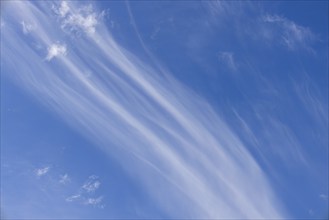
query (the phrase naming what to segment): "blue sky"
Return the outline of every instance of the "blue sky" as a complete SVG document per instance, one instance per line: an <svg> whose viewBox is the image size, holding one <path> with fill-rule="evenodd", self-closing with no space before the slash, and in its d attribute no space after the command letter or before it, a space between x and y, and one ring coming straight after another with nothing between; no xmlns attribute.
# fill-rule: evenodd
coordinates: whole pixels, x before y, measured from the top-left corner
<svg viewBox="0 0 329 220"><path fill-rule="evenodd" d="M325 219L328 215L328 1L320 1L92 1L1 1L1 218L8 219L99 219L121 218L144 219L148 218L239 219Z"/></svg>

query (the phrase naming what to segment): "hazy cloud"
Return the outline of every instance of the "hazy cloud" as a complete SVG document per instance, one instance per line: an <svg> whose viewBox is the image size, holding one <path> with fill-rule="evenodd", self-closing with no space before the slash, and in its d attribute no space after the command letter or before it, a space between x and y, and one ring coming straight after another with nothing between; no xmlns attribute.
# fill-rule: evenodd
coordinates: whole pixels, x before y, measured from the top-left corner
<svg viewBox="0 0 329 220"><path fill-rule="evenodd" d="M35 26L29 23L27 23L24 21L21 22L22 28L22 30L24 34L28 34L29 33L36 28L35 27Z"/></svg>
<svg viewBox="0 0 329 220"><path fill-rule="evenodd" d="M227 65L228 68L234 71L237 70L237 66L236 62L234 58L234 53L232 52L222 51L224 52L219 52L218 54L218 58L223 64Z"/></svg>
<svg viewBox="0 0 329 220"><path fill-rule="evenodd" d="M36 176L38 176L39 177L44 175L48 173L50 169L50 167L48 166L43 168L37 169L35 171Z"/></svg>
<svg viewBox="0 0 329 220"><path fill-rule="evenodd" d="M328 195L322 194L320 194L319 197L323 200L327 201L328 199Z"/></svg>
<svg viewBox="0 0 329 220"><path fill-rule="evenodd" d="M63 174L65 175L60 175L60 178L59 183L63 184L67 184L68 183L71 181L69 176L67 175L69 174Z"/></svg>
<svg viewBox="0 0 329 220"><path fill-rule="evenodd" d="M282 16L266 14L266 15L262 17L262 21L267 25L264 33L266 33L266 37L275 39L278 38L281 43L291 50L302 49L310 49L310 45L316 38L315 34L307 27L304 27Z"/></svg>

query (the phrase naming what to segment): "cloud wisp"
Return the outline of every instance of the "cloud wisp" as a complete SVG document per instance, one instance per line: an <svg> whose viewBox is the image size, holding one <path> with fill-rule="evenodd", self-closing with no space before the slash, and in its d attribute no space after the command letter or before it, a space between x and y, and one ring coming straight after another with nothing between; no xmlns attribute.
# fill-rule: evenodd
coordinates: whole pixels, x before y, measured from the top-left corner
<svg viewBox="0 0 329 220"><path fill-rule="evenodd" d="M44 176L45 175L49 172L50 168L48 165L47 167L41 168L35 170L35 175L38 177Z"/></svg>
<svg viewBox="0 0 329 220"><path fill-rule="evenodd" d="M308 28L297 24L294 22L282 16L266 14L266 15L262 17L262 21L263 21L267 30L268 35L266 36L273 38L278 38L281 42L284 45L290 50L306 49L311 50L310 44L314 42L317 39L313 32Z"/></svg>
<svg viewBox="0 0 329 220"><path fill-rule="evenodd" d="M14 30L7 30L2 34L4 42L2 52L7 55L3 58L4 68L10 72L16 82L33 94L47 106L57 111L64 120L99 145L102 150L119 161L128 173L137 176L136 180L142 183L157 205L171 217L218 218L259 218L283 218L286 214L279 203L265 174L239 138L217 114L208 103L193 92L187 89L174 79L169 72L162 72L165 76L159 74L159 70L140 60L137 55L130 52L115 41L110 31L100 21L96 20L96 14L91 8L82 12L77 1L59 5L57 16L61 17L60 23L55 19L39 20L40 26L35 32L46 33L46 37L37 33L35 37L41 44L49 45L49 39L56 43L55 37L66 33L60 29L69 25L83 29L88 34L84 39L67 42L73 49L65 56L68 47L63 44L53 44L49 46L46 61L55 57L60 65L54 65L50 62L44 62L43 57L31 47ZM53 11L50 3L42 4L42 10L29 2L12 2L30 11L24 15L39 14L45 15ZM99 189L100 182L91 176L81 188L81 192L89 194ZM101 203L102 197L86 197L85 203L93 205ZM80 192L66 199L68 201L80 200L83 196ZM55 36L47 33L46 29L57 25L58 29ZM12 56L20 60L20 65L16 66L12 60ZM88 78L84 74L87 70L93 73ZM16 23L16 18L12 18L11 23ZM29 17L36 22L37 17ZM16 14L15 7L10 8ZM182 208L189 209L183 213Z"/></svg>
<svg viewBox="0 0 329 220"><path fill-rule="evenodd" d="M95 198L95 194L98 188L100 187L101 183L98 179L98 177L94 175L93 175L88 177L88 178L83 185L79 188L77 193L66 198L66 202L79 202L80 204L87 205L91 205L95 207L102 208L106 207L103 203L103 196L96 196Z"/></svg>

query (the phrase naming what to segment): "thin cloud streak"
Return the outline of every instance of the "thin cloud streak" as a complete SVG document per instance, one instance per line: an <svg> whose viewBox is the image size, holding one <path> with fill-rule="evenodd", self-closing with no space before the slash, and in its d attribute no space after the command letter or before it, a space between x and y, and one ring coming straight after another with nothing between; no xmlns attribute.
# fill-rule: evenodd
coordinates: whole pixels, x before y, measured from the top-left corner
<svg viewBox="0 0 329 220"><path fill-rule="evenodd" d="M185 88L171 77L167 71L165 77L158 75L159 71L140 61L136 56L120 46L114 39L103 23L97 21L97 31L86 26L80 25L88 34L85 38L70 43L76 46L67 56L57 56L62 53L48 53L49 60L57 55L56 65L46 61L13 30L7 30L3 34L4 47L2 52L7 55L3 58L5 67L13 70L13 79L23 87L34 94L46 105L54 109L70 124L100 145L101 149L111 155L116 155L129 174L131 166L149 169L137 171L140 181L145 185L148 192L167 213L174 217L184 217L179 207L189 207L190 213L185 215L203 218L284 218L285 214L263 172L238 137L202 98ZM59 39L52 39L61 33L55 35L47 34L48 27L82 23L78 22L58 24L50 19L40 20L34 39L47 47ZM51 6L45 3L44 12L27 2L15 2L11 3L29 11L24 13L33 21L38 22L38 17L31 15L36 11L46 17L47 12L51 13ZM159 184L162 191L155 189L150 182L159 180L159 176L168 180ZM176 195L172 195L167 192L169 188L177 190L180 200L176 200ZM80 11L75 4L70 2L67 8L76 12ZM21 65L16 67L12 60L13 56L21 59ZM124 159L132 154L139 160L128 162ZM92 198L95 200L87 200L89 204L98 203L102 198ZM86 189L97 189L99 185L94 182ZM94 72L89 78L82 74L87 70ZM114 147L108 147L108 142L124 150L125 154ZM60 16L69 16L70 11L64 11ZM73 195L69 200L79 199L79 195ZM16 23L15 18L11 18L11 23ZM16 11L15 6L10 9Z"/></svg>

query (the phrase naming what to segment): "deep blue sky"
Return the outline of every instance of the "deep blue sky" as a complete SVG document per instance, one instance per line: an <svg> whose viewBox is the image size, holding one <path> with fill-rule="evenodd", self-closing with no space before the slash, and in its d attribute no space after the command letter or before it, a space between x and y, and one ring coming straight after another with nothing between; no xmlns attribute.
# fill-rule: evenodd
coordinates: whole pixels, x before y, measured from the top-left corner
<svg viewBox="0 0 329 220"><path fill-rule="evenodd" d="M324 219L328 214L328 1L97 1L92 2L66 1L1 1L1 214L4 219L69 218L146 218L287 219Z"/></svg>

